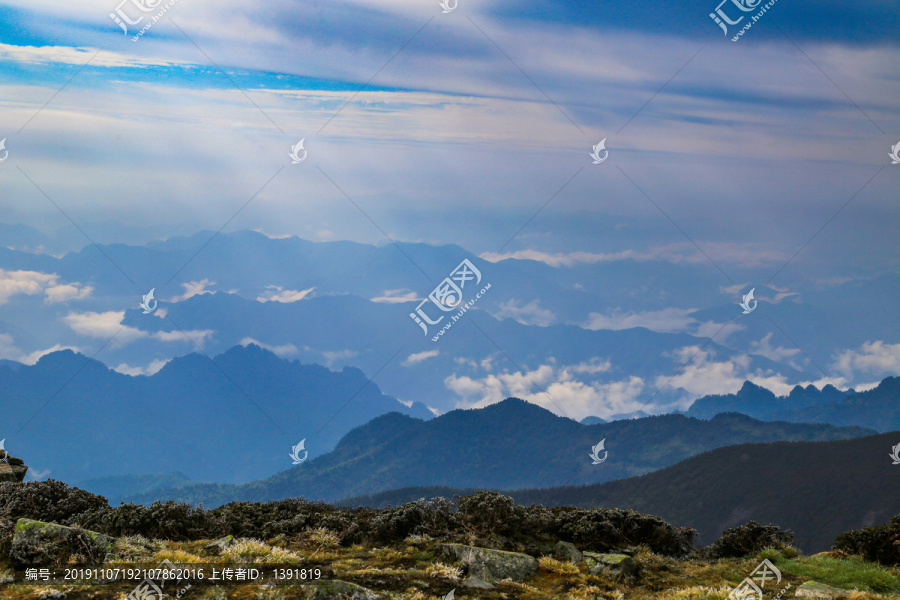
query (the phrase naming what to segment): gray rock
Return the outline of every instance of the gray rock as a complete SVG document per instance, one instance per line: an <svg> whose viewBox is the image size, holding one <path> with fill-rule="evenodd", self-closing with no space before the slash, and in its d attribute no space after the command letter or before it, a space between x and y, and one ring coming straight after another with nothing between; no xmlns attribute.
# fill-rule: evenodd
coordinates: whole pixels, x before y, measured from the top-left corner
<svg viewBox="0 0 900 600"><path fill-rule="evenodd" d="M496 588L491 584L478 578L470 577L461 582L461 586L462 585L467 588L488 590Z"/></svg>
<svg viewBox="0 0 900 600"><path fill-rule="evenodd" d="M583 556L589 572L594 575L604 575L619 580L635 576L638 570L638 563L628 556L623 554L607 554L588 552L584 552Z"/></svg>
<svg viewBox="0 0 900 600"><path fill-rule="evenodd" d="M369 589L359 585L339 580L327 580L304 586L311 592L310 600L335 600L348 598L354 600L377 600L381 597L376 593Z"/></svg>
<svg viewBox="0 0 900 600"><path fill-rule="evenodd" d="M232 535L229 535L212 542L204 547L201 551L201 556L218 556L225 550L236 543Z"/></svg>
<svg viewBox="0 0 900 600"><path fill-rule="evenodd" d="M579 563L582 559L582 553L572 543L560 541L553 548L552 553L552 557L565 562Z"/></svg>
<svg viewBox="0 0 900 600"><path fill-rule="evenodd" d="M27 519L19 519L16 523L9 559L11 567L28 567L47 566L67 563L70 556L78 554L87 562L101 563L108 553L112 552L116 539L97 532Z"/></svg>
<svg viewBox="0 0 900 600"><path fill-rule="evenodd" d="M6 458L9 465L13 466L16 465L24 465L24 463L23 459L15 457L9 456L6 457Z"/></svg>
<svg viewBox="0 0 900 600"><path fill-rule="evenodd" d="M798 587L795 593L795 597L802 598L810 598L816 600L835 600L839 598L849 596L849 591L813 581L807 581Z"/></svg>
<svg viewBox="0 0 900 600"><path fill-rule="evenodd" d="M466 566L468 576L490 582L508 578L518 582L522 581L536 572L537 568L537 560L526 554L455 544L439 544L436 550L442 554L451 556Z"/></svg>
<svg viewBox="0 0 900 600"><path fill-rule="evenodd" d="M23 465L11 465L4 462L0 462L0 483L5 482L23 482L27 471L28 467Z"/></svg>

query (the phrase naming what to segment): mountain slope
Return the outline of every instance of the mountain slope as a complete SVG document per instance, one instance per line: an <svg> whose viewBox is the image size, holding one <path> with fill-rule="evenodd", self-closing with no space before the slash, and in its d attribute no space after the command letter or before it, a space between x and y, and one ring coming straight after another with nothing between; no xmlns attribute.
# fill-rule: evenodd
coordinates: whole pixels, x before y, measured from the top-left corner
<svg viewBox="0 0 900 600"><path fill-rule="evenodd" d="M329 451L345 433L379 415L397 410L425 418L433 416L422 404L409 408L382 393L359 369L346 368L337 373L321 366L284 361L268 351L252 345L233 348L211 360L195 353L174 359L153 376L129 376L112 371L103 364L66 350L46 355L33 366L0 367L0 406L6 428L7 447L28 457L33 472L47 472L56 479L76 481L112 475L181 471L194 481L241 482L270 475L290 465L289 450L303 438L312 457Z"/></svg>
<svg viewBox="0 0 900 600"><path fill-rule="evenodd" d="M752 520L793 530L800 548L808 553L828 550L836 535L844 531L879 524L900 513L900 466L893 465L888 455L892 446L900 440L897 432L847 440L816 442L779 442L768 444L743 444L715 449L649 474L600 484L505 491L519 503L587 508L612 507L650 512L674 524L698 529L702 544L709 544L726 529ZM416 499L469 494L475 490L449 487L410 487L345 499L343 505L381 507L402 504Z"/></svg>
<svg viewBox="0 0 900 600"><path fill-rule="evenodd" d="M513 397L483 409L451 411L426 423L400 414L387 414L349 432L332 452L265 479L240 486L202 485L175 490L163 490L129 498L140 503L168 497L213 506L235 500L265 500L295 496L331 500L401 487L434 485L507 489L609 481L649 472L713 448L752 441L845 439L873 433L863 428L838 428L828 425L764 423L739 414L720 415L709 421L688 418L682 415L668 415L585 426ZM594 466L588 453L602 439L609 454L604 462Z"/></svg>

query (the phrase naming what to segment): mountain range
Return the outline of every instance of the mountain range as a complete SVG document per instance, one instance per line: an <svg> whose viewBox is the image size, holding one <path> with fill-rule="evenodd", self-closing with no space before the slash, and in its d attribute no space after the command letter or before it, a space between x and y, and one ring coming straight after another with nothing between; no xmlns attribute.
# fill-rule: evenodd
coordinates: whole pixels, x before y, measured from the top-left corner
<svg viewBox="0 0 900 600"><path fill-rule="evenodd" d="M242 500L262 501L297 496L327 501L415 485L434 485L505 489L603 482L649 473L716 447L751 442L769 442L785 440L828 440L847 439L875 433L868 428L822 425L761 422L741 414L721 414L708 421L677 415L664 415L586 426L519 399L511 398L483 409L455 410L426 421L397 413L385 414L349 432L331 452L261 480L240 485L202 484L177 489L157 490L125 499L144 504L157 499L172 499L211 506ZM597 465L588 454L603 439L606 452Z"/></svg>
<svg viewBox="0 0 900 600"><path fill-rule="evenodd" d="M310 457L328 452L348 431L382 414L396 411L428 420L433 414L420 404L405 405L384 394L358 369L348 367L336 372L322 366L284 360L256 346L237 347L212 358L195 353L174 359L153 376L131 376L118 373L96 360L65 350L45 355L34 365L0 366L0 402L7 448L27 457L33 472L72 482L109 476L180 471L194 481L242 482L277 472L291 465L290 449L303 440Z"/></svg>
<svg viewBox="0 0 900 600"><path fill-rule="evenodd" d="M641 511L657 515L676 525L696 528L703 545L711 543L725 530L753 520L763 524L774 524L794 532L798 547L806 553L827 551L838 534L848 530L882 524L900 512L900 466L894 465L889 456L891 447L900 441L900 436L895 432L847 440L741 444L714 449L649 474L600 484L505 491L519 503L588 508L611 507ZM345 500L341 503L352 506L394 506L417 499L471 493L471 489L444 487L410 487Z"/></svg>

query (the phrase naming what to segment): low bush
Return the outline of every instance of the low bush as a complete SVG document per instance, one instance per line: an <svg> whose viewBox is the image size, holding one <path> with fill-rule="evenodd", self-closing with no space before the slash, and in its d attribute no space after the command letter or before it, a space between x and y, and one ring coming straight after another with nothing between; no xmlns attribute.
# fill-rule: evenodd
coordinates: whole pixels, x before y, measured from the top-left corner
<svg viewBox="0 0 900 600"><path fill-rule="evenodd" d="M896 515L889 522L878 526L864 528L848 531L837 536L833 549L846 554L858 555L869 561L878 562L885 565L891 566L900 564L900 515Z"/></svg>
<svg viewBox="0 0 900 600"><path fill-rule="evenodd" d="M794 542L793 532L783 530L776 525L762 525L751 520L747 524L725 530L718 539L705 549L704 553L713 558L723 558L740 557L750 554L755 554L766 548L784 549L790 552Z"/></svg>

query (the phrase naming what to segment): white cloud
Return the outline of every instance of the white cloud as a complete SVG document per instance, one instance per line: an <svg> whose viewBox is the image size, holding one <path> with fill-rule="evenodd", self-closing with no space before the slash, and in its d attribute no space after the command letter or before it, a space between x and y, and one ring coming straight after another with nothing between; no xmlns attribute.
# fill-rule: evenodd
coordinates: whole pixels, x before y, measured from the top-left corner
<svg viewBox="0 0 900 600"><path fill-rule="evenodd" d="M645 389L645 383L641 378L633 376L623 380L607 382L587 382L576 379L572 373L586 373L601 372L607 370L607 363L596 360L573 366L556 367L551 364L543 365L532 371L511 373L491 374L478 378L453 374L445 379L445 386L460 397L456 408L479 408L499 402L508 397L517 397L545 408L555 413L579 420L587 416L597 415L605 418L613 414L638 410L644 406L636 399ZM536 385L545 391L540 391Z"/></svg>
<svg viewBox="0 0 900 600"><path fill-rule="evenodd" d="M276 301L274 302L290 303L302 300L312 293L316 289L315 287L300 291L292 290L284 290L279 286L266 286L267 291L261 296L257 297L257 301L261 302Z"/></svg>
<svg viewBox="0 0 900 600"><path fill-rule="evenodd" d="M27 365L34 365L44 356L51 353L63 350L70 350L74 352L81 352L80 348L73 346L65 346L57 344L48 349L39 350L29 353L24 352L16 345L13 337L8 334L0 334L0 359L5 359L12 360Z"/></svg>
<svg viewBox="0 0 900 600"><path fill-rule="evenodd" d="M102 50L98 53L96 48L84 47L54 46L19 46L0 43L0 60L17 62L27 64L68 64L82 66L93 56L90 65L97 67L141 67L164 66L189 66L193 64L188 62L167 60L154 60L139 56L120 53L108 50Z"/></svg>
<svg viewBox="0 0 900 600"><path fill-rule="evenodd" d="M863 343L858 350L845 350L838 353L831 366L851 382L862 376L881 378L900 375L900 344L889 344L881 341Z"/></svg>
<svg viewBox="0 0 900 600"><path fill-rule="evenodd" d="M757 354L778 362L783 362L800 369L801 367L793 362L796 357L801 353L800 349L794 348L774 346L770 343L773 336L773 332L769 332L760 341L751 341L750 346L750 353Z"/></svg>
<svg viewBox="0 0 900 600"><path fill-rule="evenodd" d="M158 359L154 360L145 367L141 367L137 366L133 367L123 362L112 370L126 375L135 376L143 375L150 376L156 373L172 359Z"/></svg>
<svg viewBox="0 0 900 600"><path fill-rule="evenodd" d="M182 341L188 343L195 343L202 348L210 337L216 332L213 330L186 330L183 332L179 330L172 331L160 331L152 334L152 338L165 342L175 342Z"/></svg>
<svg viewBox="0 0 900 600"><path fill-rule="evenodd" d="M241 347L253 344L270 351L282 358L298 355L300 350L293 344L275 345L266 344L250 337L245 337L240 342Z"/></svg>
<svg viewBox="0 0 900 600"><path fill-rule="evenodd" d="M372 298L369 300L377 303L404 303L419 300L416 292L406 289L397 289L395 290L385 290L381 296Z"/></svg>
<svg viewBox="0 0 900 600"><path fill-rule="evenodd" d="M172 302L177 302L185 300L197 295L215 293L211 290L207 290L207 286L215 285L215 282L207 279L204 279L200 281L194 281L181 284L185 291L184 295L173 297Z"/></svg>
<svg viewBox="0 0 900 600"><path fill-rule="evenodd" d="M534 300L523 306L519 306L519 301L515 299L510 299L509 301L500 305L500 310L496 312L493 316L498 319L512 318L518 322L527 325L547 326L553 323L557 320L556 316L551 310L539 308L539 300Z"/></svg>
<svg viewBox="0 0 900 600"><path fill-rule="evenodd" d="M136 328L122 325L125 311L109 311L102 313L91 312L79 313L70 313L62 319L73 331L81 335L99 339L108 340L113 339L112 344L116 346L124 345L139 339L146 338L149 334Z"/></svg>
<svg viewBox="0 0 900 600"><path fill-rule="evenodd" d="M425 351L409 355L402 363L403 366L410 366L418 364L428 359L439 355L439 349L429 351Z"/></svg>
<svg viewBox="0 0 900 600"><path fill-rule="evenodd" d="M59 275L28 271L7 271L0 268L0 305L7 303L12 296L21 294L28 295L45 294L45 303L50 304L86 298L92 293L93 288L89 286L82 286L78 282L59 284Z"/></svg>

